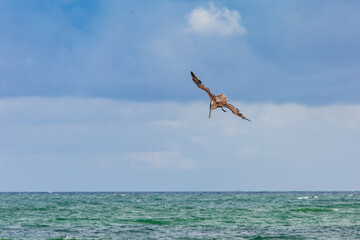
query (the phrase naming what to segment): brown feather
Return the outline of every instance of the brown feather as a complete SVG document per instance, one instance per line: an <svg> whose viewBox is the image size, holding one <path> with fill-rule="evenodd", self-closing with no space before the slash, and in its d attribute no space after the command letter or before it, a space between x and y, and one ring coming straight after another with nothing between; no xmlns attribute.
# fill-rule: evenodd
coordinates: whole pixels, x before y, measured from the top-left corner
<svg viewBox="0 0 360 240"><path fill-rule="evenodd" d="M213 100L215 96L215 95L211 93L210 89L206 87L202 84L201 80L197 78L193 72L191 72L192 79L193 81L197 86L199 88L203 90L209 95L211 101L212 100Z"/></svg>
<svg viewBox="0 0 360 240"><path fill-rule="evenodd" d="M225 107L231 110L233 113L234 114L240 117L245 120L247 120L251 122L252 121L247 118L241 113L240 113L239 109L234 106L233 105L229 103L225 103L224 105L223 103L223 107Z"/></svg>
<svg viewBox="0 0 360 240"><path fill-rule="evenodd" d="M234 114L242 118L251 122L252 121L247 118L241 113L240 113L239 109L232 105L233 104L228 103L228 100L225 94L220 94L215 96L215 95L211 93L210 89L204 86L200 80L200 79L197 78L193 72L191 72L192 79L193 81L197 86L198 87L206 92L209 96L211 101L210 106L209 118L210 118L211 110L214 109L221 107L225 107L231 110L233 113Z"/></svg>

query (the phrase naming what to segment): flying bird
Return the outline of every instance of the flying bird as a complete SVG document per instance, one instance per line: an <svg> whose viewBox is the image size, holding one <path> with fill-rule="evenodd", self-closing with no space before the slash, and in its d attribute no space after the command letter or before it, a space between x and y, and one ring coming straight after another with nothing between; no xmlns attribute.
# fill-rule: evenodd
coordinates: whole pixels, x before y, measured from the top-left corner
<svg viewBox="0 0 360 240"><path fill-rule="evenodd" d="M203 90L208 94L210 98L210 103L209 118L210 120L211 115L211 111L217 108L221 108L225 113L227 111L222 108L224 107L230 109L233 113L234 114L240 117L245 120L252 121L247 118L241 113L240 114L239 109L232 105L233 104L228 103L228 99L224 93L215 96L213 93L211 93L210 89L204 86L200 80L195 75L191 70L191 74L193 82L197 85L197 87Z"/></svg>

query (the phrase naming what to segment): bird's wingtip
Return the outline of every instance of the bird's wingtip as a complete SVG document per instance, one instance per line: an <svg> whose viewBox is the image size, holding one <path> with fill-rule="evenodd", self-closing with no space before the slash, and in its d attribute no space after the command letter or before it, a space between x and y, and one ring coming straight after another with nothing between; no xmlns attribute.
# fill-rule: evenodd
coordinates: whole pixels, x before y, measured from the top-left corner
<svg viewBox="0 0 360 240"><path fill-rule="evenodd" d="M246 120L250 122L253 122L249 119L247 118L243 118Z"/></svg>

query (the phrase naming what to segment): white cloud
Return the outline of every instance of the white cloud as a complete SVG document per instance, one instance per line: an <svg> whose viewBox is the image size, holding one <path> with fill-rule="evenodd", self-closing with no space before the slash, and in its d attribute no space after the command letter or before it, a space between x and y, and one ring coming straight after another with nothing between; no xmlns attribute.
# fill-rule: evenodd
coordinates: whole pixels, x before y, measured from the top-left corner
<svg viewBox="0 0 360 240"><path fill-rule="evenodd" d="M98 99L58 98L16 98L0 100L0 191L30 190L45 190L49 187L54 190L184 190L359 190L357 183L360 181L358 171L360 167L358 145L360 134L360 105L346 105L310 106L295 104L249 104L233 101L243 114L251 119L251 123L238 118L230 112L214 111L210 120L208 120L208 102L144 102ZM69 179L65 185L62 180Z"/></svg>
<svg viewBox="0 0 360 240"><path fill-rule="evenodd" d="M159 151L155 152L147 152L143 153L141 152L135 153L131 153L129 157L137 162L144 163L151 165L153 167L163 169L172 169L189 170L194 169L196 163L192 160L183 156L181 152L175 151Z"/></svg>
<svg viewBox="0 0 360 240"><path fill-rule="evenodd" d="M237 34L242 35L246 33L246 28L242 25L241 20L241 16L239 12L235 10L230 10L225 7L221 9L217 8L212 2L207 9L200 7L193 10L191 12L187 17L187 24L186 31L193 33L199 34L228 36Z"/></svg>
<svg viewBox="0 0 360 240"><path fill-rule="evenodd" d="M237 152L237 156L242 159L245 159L250 158L256 156L256 155L258 151L257 149L248 147L246 147L239 149Z"/></svg>
<svg viewBox="0 0 360 240"><path fill-rule="evenodd" d="M185 126L186 124L185 122L178 120L173 120L163 119L161 120L155 120L150 122L149 124L155 126L174 127L173 128Z"/></svg>

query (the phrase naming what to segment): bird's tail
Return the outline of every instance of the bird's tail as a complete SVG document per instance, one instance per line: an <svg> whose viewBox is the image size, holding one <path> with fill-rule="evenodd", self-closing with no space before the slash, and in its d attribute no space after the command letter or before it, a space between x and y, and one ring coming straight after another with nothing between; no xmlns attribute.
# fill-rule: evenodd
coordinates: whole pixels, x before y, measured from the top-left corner
<svg viewBox="0 0 360 240"><path fill-rule="evenodd" d="M209 120L211 116L212 106L211 101L210 103L209 116Z"/></svg>

